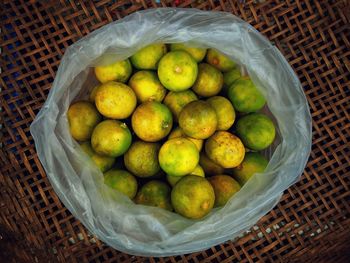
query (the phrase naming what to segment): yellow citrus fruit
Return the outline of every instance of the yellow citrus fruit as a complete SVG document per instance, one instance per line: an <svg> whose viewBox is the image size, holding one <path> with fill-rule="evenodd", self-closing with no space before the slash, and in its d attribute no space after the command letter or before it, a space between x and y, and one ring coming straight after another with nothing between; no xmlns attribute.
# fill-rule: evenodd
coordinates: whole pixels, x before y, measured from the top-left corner
<svg viewBox="0 0 350 263"><path fill-rule="evenodd" d="M171 201L175 211L179 214L185 217L192 219L199 219L203 217L209 213L212 209L214 205L215 199L215 194L213 188L206 178L194 175L187 175L180 180L174 187L171 193Z"/></svg>
<svg viewBox="0 0 350 263"><path fill-rule="evenodd" d="M105 120L98 124L95 128L92 134L91 139L91 145L95 152L101 155L112 157L117 157L123 155L127 151L131 144L132 138L130 131L125 123L115 120Z"/></svg>
<svg viewBox="0 0 350 263"><path fill-rule="evenodd" d="M170 195L171 191L170 187L165 183L160 181L154 180L151 181L147 183L140 189L135 198L135 203L148 206L152 206L162 208L171 211L173 210L172 207L170 199Z"/></svg>
<svg viewBox="0 0 350 263"><path fill-rule="evenodd" d="M178 121L178 118L180 113L184 106L193 101L198 100L197 96L196 95L193 91L189 90L184 90L186 91L174 92L170 91L166 96L164 100L164 104L168 106L172 113L175 121Z"/></svg>
<svg viewBox="0 0 350 263"><path fill-rule="evenodd" d="M158 155L160 147L159 143L154 143L139 141L135 141L131 146L124 156L124 162L127 169L135 175L139 177L150 177L156 175L160 170L158 159Z"/></svg>
<svg viewBox="0 0 350 263"><path fill-rule="evenodd" d="M213 49L209 49L207 53L206 60L206 62L213 66L219 70L223 72L227 72L231 70L235 67L235 63L229 58L228 57L217 50Z"/></svg>
<svg viewBox="0 0 350 263"><path fill-rule="evenodd" d="M192 172L196 167L198 163L199 159L199 153L197 148L192 142L185 138L174 138L176 139L171 139L164 143L161 147L159 154L159 162L162 169L168 174L175 176L183 176Z"/></svg>
<svg viewBox="0 0 350 263"><path fill-rule="evenodd" d="M110 81L101 85L97 90L95 96L95 103L97 108L101 114L108 118L115 119L124 119L130 116L134 110L136 106L137 100L135 94L131 88L124 84L119 82Z"/></svg>
<svg viewBox="0 0 350 263"><path fill-rule="evenodd" d="M132 199L134 198L137 192L137 188L138 188L137 182L135 178L132 174L127 171L118 169L114 169L110 170L104 174L104 183L111 188L117 190Z"/></svg>
<svg viewBox="0 0 350 263"><path fill-rule="evenodd" d="M215 194L215 207L217 207L224 206L233 195L237 193L240 189L241 188L238 182L237 182L231 177L227 175L216 175L214 176L208 178L208 179L212 186L214 190Z"/></svg>
<svg viewBox="0 0 350 263"><path fill-rule="evenodd" d="M181 178L185 178L182 176L175 176L167 174L166 177L169 184L173 187L174 187L177 182L180 181ZM203 170L200 166L201 165L197 165L196 168L189 174L204 177L205 177L205 174Z"/></svg>
<svg viewBox="0 0 350 263"><path fill-rule="evenodd" d="M198 100L191 102L184 107L180 114L179 119L179 125L187 136L198 139L205 139L211 136L215 131L217 127L217 116L215 111L208 102Z"/></svg>
<svg viewBox="0 0 350 263"><path fill-rule="evenodd" d="M95 127L102 119L102 117L96 109L94 105L89 102L84 101L80 101L74 103L69 107L67 115L68 115L68 119L70 131L71 134L74 139L80 141L85 141L90 139L92 132Z"/></svg>
<svg viewBox="0 0 350 263"><path fill-rule="evenodd" d="M178 138L182 137L187 139L194 143L199 151L201 151L203 144L203 140L199 139L196 139L188 136L184 134L183 130L179 127L177 127L169 134L168 139Z"/></svg>
<svg viewBox="0 0 350 263"><path fill-rule="evenodd" d="M243 160L245 153L245 149L243 144L239 138L232 134L226 131L218 131L206 141L205 146L205 151L207 155L210 159L224 168L232 168L238 166Z"/></svg>
<svg viewBox="0 0 350 263"><path fill-rule="evenodd" d="M214 67L210 65L205 63L201 63L198 67L198 75L196 81L193 86L192 89L197 95L205 97L215 96L216 95L221 91L223 84L223 75L219 70Z"/></svg>
<svg viewBox="0 0 350 263"><path fill-rule="evenodd" d="M80 145L83 150L91 159L99 169L103 172L107 171L107 170L111 169L115 161L115 158L106 156L103 156L96 153L91 146L91 143L89 142L85 142Z"/></svg>
<svg viewBox="0 0 350 263"><path fill-rule="evenodd" d="M167 45L159 43L161 44L152 44L145 47L136 52L134 55L132 55L130 59L135 68L140 69L150 70L154 70L157 69L159 61L164 55L167 51L166 46Z"/></svg>
<svg viewBox="0 0 350 263"><path fill-rule="evenodd" d="M170 45L171 52L172 51L180 50L185 51L191 55L196 61L197 62L201 62L204 58L206 54L206 49L202 48L191 47L182 43L174 43Z"/></svg>
<svg viewBox="0 0 350 263"><path fill-rule="evenodd" d="M261 109L265 105L266 101L264 97L249 77L243 77L235 81L231 85L228 90L228 96L232 103L235 109L240 112L248 113L257 111Z"/></svg>
<svg viewBox="0 0 350 263"><path fill-rule="evenodd" d="M109 81L116 81L124 83L127 81L130 76L132 72L132 68L129 60L127 58L126 60L118 61L114 63L108 65L100 66L95 67L95 73L96 77L101 83L105 83Z"/></svg>
<svg viewBox="0 0 350 263"><path fill-rule="evenodd" d="M244 185L254 174L259 173L263 173L266 168L268 164L268 160L261 154L256 152L250 152L246 153L245 157L242 163L238 166L233 169L233 174L234 176L241 185Z"/></svg>
<svg viewBox="0 0 350 263"><path fill-rule="evenodd" d="M101 85L98 85L94 87L91 91L89 97L89 101L93 103L95 103L95 99L96 93L98 89L100 86Z"/></svg>
<svg viewBox="0 0 350 263"><path fill-rule="evenodd" d="M129 86L132 88L136 95L138 99L141 103L147 101L153 100L161 102L164 98L166 94L166 90L162 85L159 80L155 72L150 71L142 70L144 71L139 71L134 74L130 79L129 82Z"/></svg>
<svg viewBox="0 0 350 263"><path fill-rule="evenodd" d="M141 139L148 142L155 142L160 140L168 135L171 130L173 122L171 113L169 109L163 104L159 102L153 101L148 101L150 102L145 102L138 106L134 112L131 119L132 123L132 127L137 136Z"/></svg>
<svg viewBox="0 0 350 263"><path fill-rule="evenodd" d="M158 72L158 76L160 80L164 87L171 91L177 92L189 89L194 83L197 77L198 67L196 62L191 55L186 52L182 51L172 51L163 56L159 63Z"/></svg>
<svg viewBox="0 0 350 263"><path fill-rule="evenodd" d="M241 139L245 146L252 150L259 151L265 149L273 143L275 136L275 127L271 119L267 116L263 114L259 113L252 113L239 119L236 126L237 134Z"/></svg>
<svg viewBox="0 0 350 263"><path fill-rule="evenodd" d="M200 154L200 158L199 163L200 165L203 169L206 175L212 175L223 174L225 170L225 169L208 158L204 152L201 152Z"/></svg>
<svg viewBox="0 0 350 263"><path fill-rule="evenodd" d="M233 125L235 118L235 111L230 101L224 97L220 96L215 96L208 99L207 102L212 106L216 113L218 122L217 129L218 130L227 130Z"/></svg>

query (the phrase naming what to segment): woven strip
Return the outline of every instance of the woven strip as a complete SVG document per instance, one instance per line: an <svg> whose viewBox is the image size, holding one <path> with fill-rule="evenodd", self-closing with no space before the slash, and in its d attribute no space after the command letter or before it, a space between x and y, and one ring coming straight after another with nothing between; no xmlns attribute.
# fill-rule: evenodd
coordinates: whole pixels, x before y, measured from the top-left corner
<svg viewBox="0 0 350 263"><path fill-rule="evenodd" d="M350 1L323 0L317 1L308 0L230 1L219 0L199 1L144 1L140 0L128 1L41 1L11 0L1 3L1 32L2 36L1 81L2 132L0 158L0 261L11 262L190 262L348 262L350 247L350 173L349 143L350 131L349 116L350 104L350 40L349 23ZM181 256L164 258L148 258L136 257L119 252L109 247L90 234L79 221L75 219L59 200L52 188L38 159L29 130L30 124L46 99L62 56L67 47L92 31L106 24L139 10L165 6L193 8L231 12L250 23L279 48L299 77L308 99L313 119L313 144L311 156L301 180L285 192L279 204L242 237L211 248L205 251Z"/></svg>

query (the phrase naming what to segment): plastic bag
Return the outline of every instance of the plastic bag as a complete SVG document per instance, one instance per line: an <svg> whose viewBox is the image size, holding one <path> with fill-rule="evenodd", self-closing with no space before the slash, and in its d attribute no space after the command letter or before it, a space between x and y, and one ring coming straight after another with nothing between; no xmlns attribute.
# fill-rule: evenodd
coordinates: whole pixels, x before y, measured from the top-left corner
<svg viewBox="0 0 350 263"><path fill-rule="evenodd" d="M47 100L31 126L31 131L40 160L55 191L65 205L88 229L100 239L116 249L130 254L148 256L165 256L189 253L202 250L217 244L234 238L254 225L259 219L276 205L284 190L297 181L305 166L311 147L311 118L307 102L299 81L285 59L274 46L251 26L233 15L222 12L208 12L191 9L181 9L163 8L138 12L103 27L95 31L74 44L66 50ZM265 173L253 177L224 207L215 209L207 216L200 220L189 220L177 214L157 208L136 205L124 195L109 190L103 183L103 175L94 165L71 137L67 120L67 110L72 101L78 98L85 98L89 92L97 83L91 66L109 63L114 60L125 59L141 48L153 42L171 43L183 42L202 47L214 47L245 67L253 80L260 88L267 99L268 107L275 119L277 126L278 139L265 153L271 159Z"/></svg>

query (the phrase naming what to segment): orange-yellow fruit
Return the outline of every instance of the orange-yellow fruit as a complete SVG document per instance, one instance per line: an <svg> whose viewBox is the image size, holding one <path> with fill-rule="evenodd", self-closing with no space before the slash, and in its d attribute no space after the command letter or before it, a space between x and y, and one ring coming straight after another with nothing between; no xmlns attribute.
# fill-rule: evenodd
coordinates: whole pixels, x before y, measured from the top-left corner
<svg viewBox="0 0 350 263"><path fill-rule="evenodd" d="M224 206L233 195L237 193L240 189L241 188L239 184L231 177L227 175L218 175L210 177L208 179L212 186L214 190L215 194L215 207L217 207Z"/></svg>

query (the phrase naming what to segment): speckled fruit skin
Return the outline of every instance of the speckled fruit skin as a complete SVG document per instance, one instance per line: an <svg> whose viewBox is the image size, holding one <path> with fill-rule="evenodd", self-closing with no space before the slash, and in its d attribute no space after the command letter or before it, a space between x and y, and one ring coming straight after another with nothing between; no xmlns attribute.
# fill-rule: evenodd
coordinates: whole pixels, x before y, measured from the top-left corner
<svg viewBox="0 0 350 263"><path fill-rule="evenodd" d="M190 47L190 46L180 43L175 43L170 45L170 50L173 51L180 50L185 51L191 55L198 63L202 61L204 58L206 54L207 50L203 48Z"/></svg>
<svg viewBox="0 0 350 263"><path fill-rule="evenodd" d="M122 61L118 61L109 65L99 66L95 67L95 73L96 77L101 83L105 83L109 81L116 81L124 83L128 80L132 72L132 68L129 59L127 59Z"/></svg>
<svg viewBox="0 0 350 263"><path fill-rule="evenodd" d="M110 187L111 188L119 191L127 196L131 199L135 197L137 190L138 187L137 182L134 176L130 173L128 171L116 169L111 169L113 170L110 170L104 174L104 183Z"/></svg>
<svg viewBox="0 0 350 263"><path fill-rule="evenodd" d="M164 104L168 106L172 113L175 121L178 121L179 116L182 109L189 103L198 99L196 95L193 91L189 90L184 90L186 91L174 92L170 91L166 96L163 102Z"/></svg>
<svg viewBox="0 0 350 263"><path fill-rule="evenodd" d="M227 72L231 70L235 67L235 63L230 59L226 56L217 50L212 48L207 51L206 62L211 65L213 66L222 72Z"/></svg>
<svg viewBox="0 0 350 263"><path fill-rule="evenodd" d="M205 151L207 155L210 159L224 168L232 168L238 166L243 160L245 153L245 149L243 144L240 139L236 136L226 131L218 131L206 141L205 146Z"/></svg>
<svg viewBox="0 0 350 263"><path fill-rule="evenodd" d="M237 182L231 177L227 175L217 175L213 176L208 178L208 179L212 186L214 190L215 194L215 202L214 206L217 207L224 206L233 195L237 193L240 189L241 188L238 182Z"/></svg>
<svg viewBox="0 0 350 263"><path fill-rule="evenodd" d="M145 47L136 52L135 54L131 56L130 60L134 67L138 69L151 70L156 70L158 66L160 59L166 54L167 50L166 45L161 43L155 43L157 44L152 44Z"/></svg>
<svg viewBox="0 0 350 263"><path fill-rule="evenodd" d="M209 213L212 209L214 205L215 199L215 195L214 190L208 180L202 177L194 175L187 175L178 182L174 187L171 194L171 201L175 211L179 214L187 218L194 219L199 219L203 217Z"/></svg>
<svg viewBox="0 0 350 263"><path fill-rule="evenodd" d="M208 99L207 100L208 103L212 106L216 113L218 122L217 129L218 130L227 130L233 125L236 116L235 111L230 101L224 97L220 96L215 96Z"/></svg>
<svg viewBox="0 0 350 263"><path fill-rule="evenodd" d="M165 209L171 211L173 210L170 199L171 190L169 186L165 183L160 181L154 180L152 180L144 185L137 194L134 200L136 204L140 204L144 205L157 207Z"/></svg>
<svg viewBox="0 0 350 263"><path fill-rule="evenodd" d="M192 89L197 95L204 97L209 97L217 95L221 90L223 85L223 74L217 69L209 64L205 63L200 63L198 66L198 75L196 81L193 86Z"/></svg>
<svg viewBox="0 0 350 263"><path fill-rule="evenodd" d="M237 134L241 139L245 146L252 150L259 151L265 149L271 145L274 140L276 131L275 132L275 127L271 119L267 116L263 114L259 113L252 113L245 116L238 120L236 127Z"/></svg>

